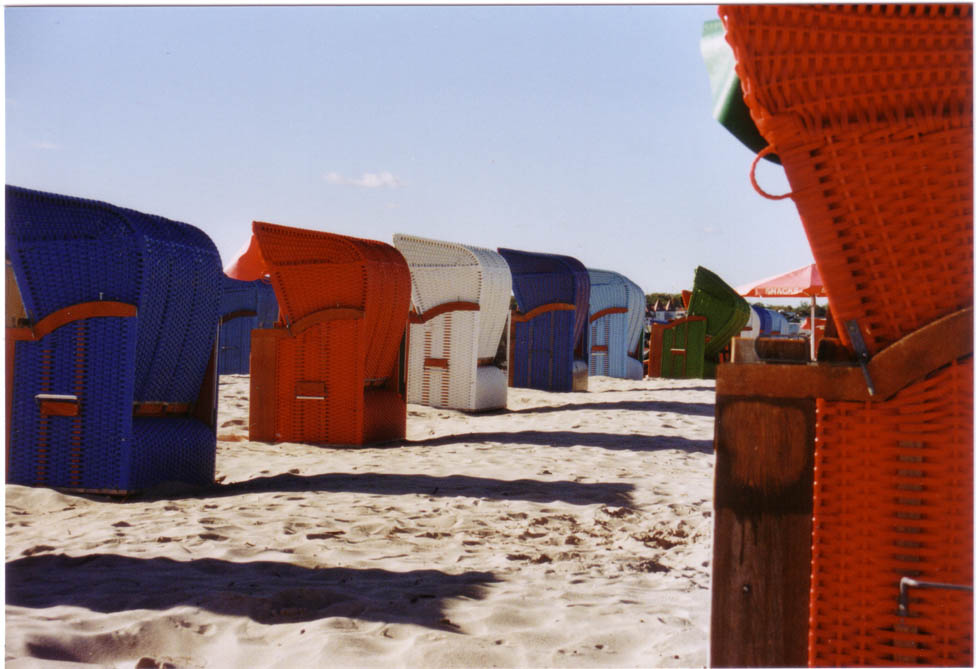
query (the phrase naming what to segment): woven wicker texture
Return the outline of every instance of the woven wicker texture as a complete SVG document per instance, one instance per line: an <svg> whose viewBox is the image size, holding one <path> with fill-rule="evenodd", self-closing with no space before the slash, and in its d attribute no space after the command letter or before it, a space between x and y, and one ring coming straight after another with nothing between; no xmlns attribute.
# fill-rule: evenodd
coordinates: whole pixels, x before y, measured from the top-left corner
<svg viewBox="0 0 976 669"><path fill-rule="evenodd" d="M908 616L897 615L900 577L971 586L973 569L973 450L972 357L963 364L956 364L904 390L889 401L867 404L818 400L817 445L815 459L813 555L811 593L810 666L895 665L972 666L972 593L947 590L911 590Z"/></svg>
<svg viewBox="0 0 976 669"><path fill-rule="evenodd" d="M589 286L589 274L578 260L567 256L529 252L500 248L499 252L504 258L512 273L512 285L519 312L526 315L532 310L555 304L572 305L572 310L553 310L540 313L530 320L520 322L513 317L512 354L510 364L510 386L554 391L572 391L574 350L584 336L588 318Z"/></svg>
<svg viewBox="0 0 976 669"><path fill-rule="evenodd" d="M402 438L405 433L406 406L399 375L399 354L405 331L410 297L409 271L401 254L388 244L322 232L255 222L252 229L272 282L284 323L276 328L255 330L252 334L251 405L251 438L259 440L358 444Z"/></svg>
<svg viewBox="0 0 976 669"><path fill-rule="evenodd" d="M616 272L588 268L590 280L589 313L589 374L623 378L642 378L643 374L639 359L646 301L643 291L632 281Z"/></svg>
<svg viewBox="0 0 976 669"><path fill-rule="evenodd" d="M261 280L249 281L240 281L224 275L222 279L222 288L220 308L221 321L219 343L218 374L248 374L250 369L250 343L251 331L257 328L269 328L274 326L278 310L273 288L270 283Z"/></svg>
<svg viewBox="0 0 976 669"><path fill-rule="evenodd" d="M36 341L17 341L15 352L8 481L27 485L133 491L167 480L212 483L216 442L213 428L189 416L133 420L133 402L195 403L216 341L220 261L215 246L204 233L190 226L103 203L7 186L6 191L7 252L32 325L68 306L82 312L86 303L119 302L136 307L136 317L93 317L73 319ZM51 415L42 410L38 395L77 396L75 415ZM164 442L170 455L160 459L157 445Z"/></svg>
<svg viewBox="0 0 976 669"><path fill-rule="evenodd" d="M719 9L734 52L746 102L761 133L782 161L837 323L856 320L871 354L927 323L972 303L973 136L972 131L972 5L727 5Z"/></svg>
<svg viewBox="0 0 976 669"><path fill-rule="evenodd" d="M648 376L668 378L702 378L704 373L704 357L706 322L705 317L691 317L671 321L667 323L653 323L651 327L648 356Z"/></svg>
<svg viewBox="0 0 976 669"><path fill-rule="evenodd" d="M493 362L508 318L511 276L507 263L496 251L401 234L394 234L394 245L406 258L411 274L413 312L421 318L452 305L478 305L478 310L453 309L436 315L422 323L411 323L407 401L431 406L470 410L483 410L504 407L507 396L507 378Z"/></svg>
<svg viewBox="0 0 976 669"><path fill-rule="evenodd" d="M705 345L704 355L707 361L716 362L719 354L740 331L748 321L750 306L736 291L715 274L703 267L697 267L695 273L694 284L687 312L689 316L706 316L706 334L708 338Z"/></svg>

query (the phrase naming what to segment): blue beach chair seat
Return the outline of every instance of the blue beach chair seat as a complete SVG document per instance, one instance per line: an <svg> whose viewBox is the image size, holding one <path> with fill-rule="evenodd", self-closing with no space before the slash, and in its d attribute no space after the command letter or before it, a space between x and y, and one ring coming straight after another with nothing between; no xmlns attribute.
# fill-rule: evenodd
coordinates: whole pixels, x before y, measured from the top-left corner
<svg viewBox="0 0 976 669"><path fill-rule="evenodd" d="M586 377L586 346L589 294L589 274L581 263L573 257L500 248L498 252L504 257L512 273L512 285L518 308L512 319L510 386L553 391L584 390Z"/></svg>
<svg viewBox="0 0 976 669"><path fill-rule="evenodd" d="M26 319L8 325L8 483L116 493L134 492L167 480L204 484L214 481L216 388L213 371L219 304L219 254L209 237L191 226L104 203L6 186L6 250Z"/></svg>

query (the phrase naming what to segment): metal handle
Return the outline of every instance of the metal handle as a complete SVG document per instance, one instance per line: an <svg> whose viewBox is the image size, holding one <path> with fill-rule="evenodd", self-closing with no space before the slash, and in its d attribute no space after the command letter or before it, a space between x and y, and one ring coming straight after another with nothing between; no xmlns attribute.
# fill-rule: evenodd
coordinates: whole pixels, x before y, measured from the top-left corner
<svg viewBox="0 0 976 669"><path fill-rule="evenodd" d="M909 604L908 589L913 587L923 589L944 589L973 592L973 586L925 581L916 580L906 576L901 579L899 587L899 615L908 615L908 608Z"/></svg>
<svg viewBox="0 0 976 669"><path fill-rule="evenodd" d="M875 388L869 373L867 365L870 358L867 348L856 320L850 320L845 323L845 328L849 336L863 374L865 378L869 395L873 397L875 394Z"/></svg>

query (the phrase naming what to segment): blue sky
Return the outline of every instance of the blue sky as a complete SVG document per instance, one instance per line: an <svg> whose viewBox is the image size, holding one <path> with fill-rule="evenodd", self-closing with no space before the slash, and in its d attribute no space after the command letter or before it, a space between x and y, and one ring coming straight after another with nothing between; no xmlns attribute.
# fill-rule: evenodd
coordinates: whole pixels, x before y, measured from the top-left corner
<svg viewBox="0 0 976 669"><path fill-rule="evenodd" d="M767 201L754 192L747 177L753 155L711 117L710 83L698 48L703 22L717 17L715 5L630 6L226 7L9 7L5 9L6 183L97 199L191 223L210 234L226 264L246 241L253 219L390 241L395 231L479 245L569 254L591 267L621 271L649 292L689 289L697 264L712 269L734 286L813 262L793 201ZM770 193L789 190L781 167L766 163L759 168L759 181Z"/></svg>

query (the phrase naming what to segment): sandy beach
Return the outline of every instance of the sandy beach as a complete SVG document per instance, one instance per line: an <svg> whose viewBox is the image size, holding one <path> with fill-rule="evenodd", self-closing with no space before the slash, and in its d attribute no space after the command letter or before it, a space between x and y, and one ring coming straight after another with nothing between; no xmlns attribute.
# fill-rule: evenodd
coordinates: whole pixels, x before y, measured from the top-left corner
<svg viewBox="0 0 976 669"><path fill-rule="evenodd" d="M378 447L340 448L247 441L248 376L221 377L216 486L203 490L169 484L127 501L6 485L6 659L8 668L84 663L115 667L626 667L703 666L707 663L712 506L714 381L591 378L588 393L562 393L509 389L507 410L476 415L409 404L407 441Z"/></svg>

